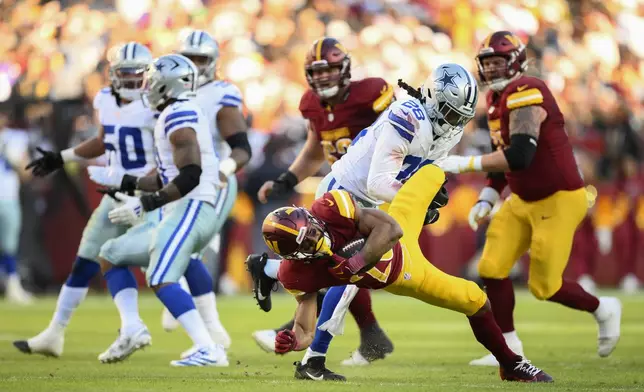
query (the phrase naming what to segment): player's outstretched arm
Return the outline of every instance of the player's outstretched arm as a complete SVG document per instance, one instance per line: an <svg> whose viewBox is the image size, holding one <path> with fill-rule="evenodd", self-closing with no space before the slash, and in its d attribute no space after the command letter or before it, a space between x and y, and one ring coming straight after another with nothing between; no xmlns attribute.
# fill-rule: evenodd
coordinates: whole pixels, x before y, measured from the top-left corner
<svg viewBox="0 0 644 392"><path fill-rule="evenodd" d="M445 172L458 173L477 171L492 172L505 172L523 170L530 165L536 151L541 125L547 116L547 111L540 106L532 105L518 108L511 111L509 115L509 125L510 145L504 149L480 156L450 156L439 165Z"/></svg>
<svg viewBox="0 0 644 392"><path fill-rule="evenodd" d="M220 170L224 175L228 176L234 173L248 163L252 155L251 148L248 139L247 132L248 126L241 112L237 107L225 106L218 111L217 118L218 128L223 139L225 139L232 149L231 156L220 163Z"/></svg>
<svg viewBox="0 0 644 392"><path fill-rule="evenodd" d="M308 293L297 297L298 305L296 310L293 330L297 340L297 344L294 349L294 351L299 351L304 350L309 347L313 340L315 335L315 330L317 314L317 293Z"/></svg>
<svg viewBox="0 0 644 392"><path fill-rule="evenodd" d="M282 174L274 181L267 181L260 189L258 193L258 200L263 203L267 203L268 197L272 194L282 194L287 192L294 188L298 183L318 172L325 160L324 151L316 134L313 129L309 129L305 145L287 171Z"/></svg>

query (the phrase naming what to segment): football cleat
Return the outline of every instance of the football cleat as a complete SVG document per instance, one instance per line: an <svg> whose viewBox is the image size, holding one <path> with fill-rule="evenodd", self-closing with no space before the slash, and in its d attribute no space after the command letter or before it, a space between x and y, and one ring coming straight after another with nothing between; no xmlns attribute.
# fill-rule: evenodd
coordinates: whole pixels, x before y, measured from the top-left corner
<svg viewBox="0 0 644 392"><path fill-rule="evenodd" d="M260 348L265 351L271 353L275 353L275 340L277 335L276 331L272 330L261 330L253 332L252 336L255 341Z"/></svg>
<svg viewBox="0 0 644 392"><path fill-rule="evenodd" d="M210 348L201 348L197 350L189 356L180 360L171 361L170 365L176 367L205 367L207 366L224 367L230 366L223 347L218 345L218 346Z"/></svg>
<svg viewBox="0 0 644 392"><path fill-rule="evenodd" d="M300 361L293 363L296 367L295 374L295 379L318 381L346 381L347 378L330 370L325 367L325 357L313 357L308 359L307 363L303 365Z"/></svg>
<svg viewBox="0 0 644 392"><path fill-rule="evenodd" d="M614 297L599 297L600 305L593 315L598 323L598 355L601 357L607 357L613 352L620 338L620 332L622 305L619 299Z"/></svg>
<svg viewBox="0 0 644 392"><path fill-rule="evenodd" d="M54 357L59 357L63 354L64 340L64 330L62 327L54 326L50 326L39 334L27 340L14 341L13 345L20 351L27 354L39 354Z"/></svg>
<svg viewBox="0 0 644 392"><path fill-rule="evenodd" d="M103 363L113 363L122 361L126 359L136 351L142 349L147 346L151 345L151 336L147 328L144 326L133 334L129 336L119 333L118 337L107 350L98 356L99 361Z"/></svg>
<svg viewBox="0 0 644 392"><path fill-rule="evenodd" d="M392 343L383 330L376 326L373 330L365 331L361 331L361 345L356 351L352 353L351 357L341 362L341 364L345 366L364 366L369 364L374 361L385 358L392 353L394 348Z"/></svg>
<svg viewBox="0 0 644 392"><path fill-rule="evenodd" d="M265 274L264 269L266 265L268 256L264 253L260 255L254 254L249 255L246 261L246 268L250 273L253 283L253 293L259 307L266 312L270 311L272 307L271 292L277 280L273 279Z"/></svg>
<svg viewBox="0 0 644 392"><path fill-rule="evenodd" d="M519 357L515 363L510 367L500 367L500 378L505 381L528 382L554 382L553 378L542 370L532 365L530 361L523 358Z"/></svg>
<svg viewBox="0 0 644 392"><path fill-rule="evenodd" d="M6 282L5 298L8 302L24 306L33 304L34 300L33 294L25 290L22 285L19 276L14 274L9 276Z"/></svg>

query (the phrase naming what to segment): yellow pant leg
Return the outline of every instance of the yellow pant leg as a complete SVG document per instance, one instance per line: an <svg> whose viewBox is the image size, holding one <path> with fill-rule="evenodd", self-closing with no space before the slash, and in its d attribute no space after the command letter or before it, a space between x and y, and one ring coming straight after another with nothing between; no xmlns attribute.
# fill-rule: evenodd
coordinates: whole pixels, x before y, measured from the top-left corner
<svg viewBox="0 0 644 392"><path fill-rule="evenodd" d="M487 296L474 282L446 274L434 266L424 257L416 239L407 241L403 239L401 243L403 248L404 260L403 269L395 282L384 289L393 294L415 298L429 304L459 312L471 316L481 309L487 300Z"/></svg>
<svg viewBox="0 0 644 392"><path fill-rule="evenodd" d="M562 276L568 262L576 229L586 215L588 204L585 188L572 191L560 191L545 199L530 204L530 219L533 233L530 248L530 266L528 286L531 292L537 299L548 299L560 289L562 284Z"/></svg>
<svg viewBox="0 0 644 392"><path fill-rule="evenodd" d="M521 255L526 252L530 245L531 229L526 211L521 200L516 195L512 195L503 204L499 210L492 218L486 234L486 240L478 267L479 274L482 278L501 279L507 278L514 264Z"/></svg>
<svg viewBox="0 0 644 392"><path fill-rule="evenodd" d="M430 164L423 167L416 172L400 189L392 201L387 212L390 216L394 218L403 229L403 236L417 241L420 234L428 207L445 180L445 173L438 167Z"/></svg>
<svg viewBox="0 0 644 392"><path fill-rule="evenodd" d="M444 173L437 166L427 165L414 174L399 191L393 200L388 210L388 214L398 222L404 233L401 243L403 250L403 269L395 282L385 289L394 294L412 297L433 305L457 311L469 315L476 313L484 304L487 299L486 295L475 283L446 274L435 267L425 258L420 248L418 241L427 209L444 182Z"/></svg>

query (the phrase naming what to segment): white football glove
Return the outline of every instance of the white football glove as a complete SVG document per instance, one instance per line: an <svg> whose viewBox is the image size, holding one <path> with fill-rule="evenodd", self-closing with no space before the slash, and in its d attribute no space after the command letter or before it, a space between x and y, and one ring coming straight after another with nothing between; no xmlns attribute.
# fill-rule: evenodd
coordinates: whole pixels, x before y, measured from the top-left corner
<svg viewBox="0 0 644 392"><path fill-rule="evenodd" d="M121 167L116 164L117 155L115 151L110 151L108 155L109 161L109 166L89 166L87 169L91 180L100 185L113 188L120 188L125 172Z"/></svg>
<svg viewBox="0 0 644 392"><path fill-rule="evenodd" d="M473 231L477 231L480 221L489 215L494 206L498 201L500 197L499 193L494 189L490 187L484 187L479 196L477 203L471 208L468 219L469 224Z"/></svg>
<svg viewBox="0 0 644 392"><path fill-rule="evenodd" d="M139 198L130 196L120 192L117 192L114 197L119 200L119 206L109 212L108 217L113 224L124 224L133 226L140 222L145 212Z"/></svg>
<svg viewBox="0 0 644 392"><path fill-rule="evenodd" d="M459 174L460 173L476 171L481 171L481 156L465 156L451 155L436 163L444 172Z"/></svg>

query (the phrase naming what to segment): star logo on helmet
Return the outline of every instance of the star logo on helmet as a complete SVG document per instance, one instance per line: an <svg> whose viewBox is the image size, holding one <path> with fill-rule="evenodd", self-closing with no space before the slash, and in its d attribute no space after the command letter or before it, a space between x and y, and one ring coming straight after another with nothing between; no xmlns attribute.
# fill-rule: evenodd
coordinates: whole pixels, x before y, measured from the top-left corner
<svg viewBox="0 0 644 392"><path fill-rule="evenodd" d="M455 74L449 74L449 73L445 68L443 75L438 79L436 79L436 82L438 82L442 84L441 89L440 87L439 91L443 91L446 87L452 85L450 86L458 87L454 81L454 79L461 75Z"/></svg>

